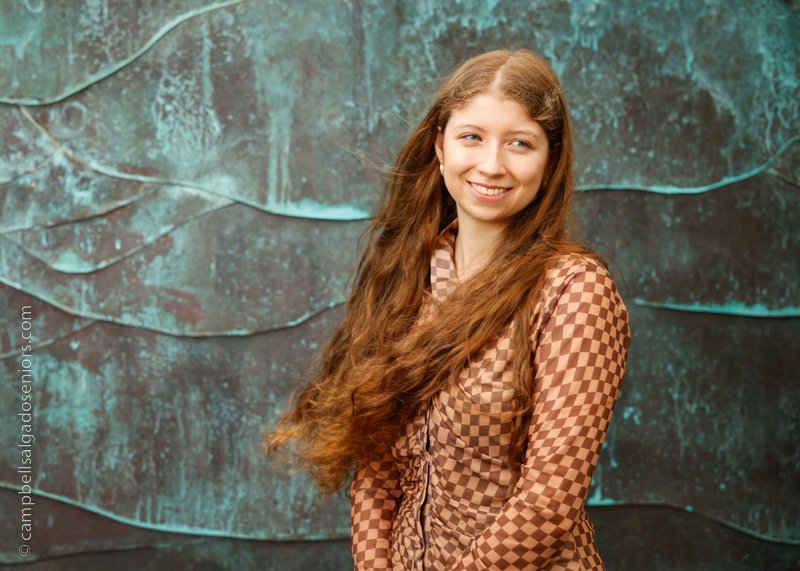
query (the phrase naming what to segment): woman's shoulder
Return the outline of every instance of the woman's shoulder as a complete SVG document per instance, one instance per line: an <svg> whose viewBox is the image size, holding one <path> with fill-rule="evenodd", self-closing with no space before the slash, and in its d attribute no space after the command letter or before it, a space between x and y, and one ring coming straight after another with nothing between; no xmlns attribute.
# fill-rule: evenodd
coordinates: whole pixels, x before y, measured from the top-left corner
<svg viewBox="0 0 800 571"><path fill-rule="evenodd" d="M605 304L612 302L619 305L623 304L615 282L609 270L604 263L590 256L571 252L558 255L548 264L541 290L538 294L531 320L535 326L541 326L559 303L570 303L571 298L580 298L594 303Z"/></svg>
<svg viewBox="0 0 800 571"><path fill-rule="evenodd" d="M588 274L583 277L613 281L609 269L600 261L590 256L571 252L560 254L553 259L548 266L545 277L545 290L559 289L581 274Z"/></svg>

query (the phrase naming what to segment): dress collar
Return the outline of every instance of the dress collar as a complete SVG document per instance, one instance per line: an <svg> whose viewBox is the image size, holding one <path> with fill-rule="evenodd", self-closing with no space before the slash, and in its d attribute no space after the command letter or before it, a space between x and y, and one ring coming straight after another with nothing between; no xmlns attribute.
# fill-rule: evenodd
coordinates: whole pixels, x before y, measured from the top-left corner
<svg viewBox="0 0 800 571"><path fill-rule="evenodd" d="M432 297L438 301L443 301L460 284L456 273L455 256L455 243L458 230L458 218L456 218L443 229L438 236L434 252L431 261L430 279Z"/></svg>

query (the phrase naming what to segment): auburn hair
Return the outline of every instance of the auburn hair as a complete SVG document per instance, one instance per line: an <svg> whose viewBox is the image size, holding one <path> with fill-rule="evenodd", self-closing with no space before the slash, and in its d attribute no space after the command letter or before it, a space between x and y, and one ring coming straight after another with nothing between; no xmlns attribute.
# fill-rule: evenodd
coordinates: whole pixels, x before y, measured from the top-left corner
<svg viewBox="0 0 800 571"><path fill-rule="evenodd" d="M355 466L373 450L389 447L426 402L455 378L480 348L513 320L514 390L509 466L516 471L524 460L533 405L533 379L530 333L531 316L549 264L563 254L574 253L587 256L606 266L605 260L585 246L566 237L572 231L571 202L575 191L572 136L566 101L556 74L543 58L529 50L495 50L469 59L444 80L430 109L404 145L389 175L378 211L360 239L366 243L355 274L344 317L277 424L263 435L268 456L284 450L293 466L307 469L325 496L341 488ZM453 110L462 107L475 96L492 93L519 102L544 129L549 143L548 171L534 200L509 221L490 260L479 272L465 280L436 309L435 318L418 321L422 304L430 294L430 263L439 233L457 216L456 206L440 176L434 143L439 128L444 129Z"/></svg>

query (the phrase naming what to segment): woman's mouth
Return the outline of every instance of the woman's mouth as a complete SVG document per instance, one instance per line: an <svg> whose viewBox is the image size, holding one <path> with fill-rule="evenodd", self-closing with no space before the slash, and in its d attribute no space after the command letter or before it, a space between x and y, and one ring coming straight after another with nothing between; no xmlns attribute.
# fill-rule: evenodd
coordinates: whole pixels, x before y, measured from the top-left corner
<svg viewBox="0 0 800 571"><path fill-rule="evenodd" d="M483 196L491 197L498 196L507 192L512 189L507 187L489 186L484 186L480 184L472 182L469 182L470 187L477 193Z"/></svg>

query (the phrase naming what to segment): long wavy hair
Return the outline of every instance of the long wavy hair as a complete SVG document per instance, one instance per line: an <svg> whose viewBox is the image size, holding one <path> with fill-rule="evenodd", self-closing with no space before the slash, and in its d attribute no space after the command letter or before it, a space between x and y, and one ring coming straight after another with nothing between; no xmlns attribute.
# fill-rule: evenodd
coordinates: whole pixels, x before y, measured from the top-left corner
<svg viewBox="0 0 800 571"><path fill-rule="evenodd" d="M308 470L325 496L341 488L355 466L373 450L390 446L427 401L454 379L482 346L513 320L514 380L509 466L517 471L524 459L532 410L533 380L530 323L535 301L542 288L547 266L566 252L586 255L607 266L601 256L567 237L573 227L570 207L574 192L573 145L567 106L558 77L543 58L527 50L486 52L463 63L443 82L429 111L405 143L388 178L378 211L361 238L367 241L356 271L345 315L277 425L263 435L268 456L284 450L294 466ZM435 319L418 320L422 304L430 294L430 263L439 233L457 216L456 206L440 176L434 144L438 128L444 129L452 113L476 96L492 92L519 102L542 127L549 141L549 169L534 200L510 220L490 261L478 273L461 283L436 310Z"/></svg>

